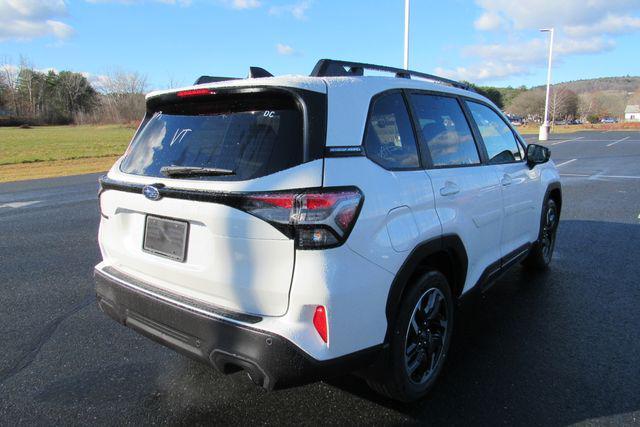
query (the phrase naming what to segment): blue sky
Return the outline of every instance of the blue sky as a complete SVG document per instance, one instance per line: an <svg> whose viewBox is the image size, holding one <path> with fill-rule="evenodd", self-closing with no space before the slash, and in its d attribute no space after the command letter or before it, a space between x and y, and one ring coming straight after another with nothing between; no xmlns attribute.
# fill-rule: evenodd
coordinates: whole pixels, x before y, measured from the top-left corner
<svg viewBox="0 0 640 427"><path fill-rule="evenodd" d="M148 76L149 88L161 88L173 84L191 84L199 74L245 76L249 65L261 66L276 74L308 74L318 59L327 57L402 66L404 0L143 0L0 0L0 62L17 64L22 54L37 68L69 69L86 73L95 79L114 70L137 71ZM546 77L546 36L537 29L553 25L556 29L554 80L560 81L603 76L640 75L640 0L530 0L525 3L511 0L412 0L410 68L485 84L518 86L544 84Z"/></svg>

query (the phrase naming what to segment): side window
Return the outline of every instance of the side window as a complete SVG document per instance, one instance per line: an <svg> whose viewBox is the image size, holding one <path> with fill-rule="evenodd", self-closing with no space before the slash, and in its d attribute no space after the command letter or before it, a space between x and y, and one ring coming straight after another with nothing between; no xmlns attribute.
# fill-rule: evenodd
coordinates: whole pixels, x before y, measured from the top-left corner
<svg viewBox="0 0 640 427"><path fill-rule="evenodd" d="M367 156L372 160L387 169L413 169L419 167L419 158L412 127L403 97L400 93L392 93L376 99L370 114L366 129L364 145Z"/></svg>
<svg viewBox="0 0 640 427"><path fill-rule="evenodd" d="M505 163L509 163L523 160L523 151L516 139L514 134L498 114L488 107L478 103L467 101L467 104L478 127L488 154L489 162L494 164Z"/></svg>
<svg viewBox="0 0 640 427"><path fill-rule="evenodd" d="M412 94L411 100L421 132L422 138L428 149L434 166L438 167L449 166L472 165L481 163L471 130L457 99L449 97L432 95Z"/></svg>

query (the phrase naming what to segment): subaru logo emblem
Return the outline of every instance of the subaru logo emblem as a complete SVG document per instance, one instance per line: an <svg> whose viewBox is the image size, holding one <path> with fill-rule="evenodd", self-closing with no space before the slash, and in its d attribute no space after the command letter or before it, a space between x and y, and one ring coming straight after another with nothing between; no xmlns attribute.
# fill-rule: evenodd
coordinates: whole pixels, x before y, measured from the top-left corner
<svg viewBox="0 0 640 427"><path fill-rule="evenodd" d="M156 201L160 199L161 197L159 191L155 186L151 185L146 185L145 187L144 185L142 192L145 197L150 200Z"/></svg>

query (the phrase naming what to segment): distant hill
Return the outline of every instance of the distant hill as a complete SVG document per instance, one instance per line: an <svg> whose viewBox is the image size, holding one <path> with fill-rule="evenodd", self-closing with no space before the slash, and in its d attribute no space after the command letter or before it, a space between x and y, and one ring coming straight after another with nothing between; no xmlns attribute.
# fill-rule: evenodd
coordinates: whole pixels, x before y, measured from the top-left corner
<svg viewBox="0 0 640 427"><path fill-rule="evenodd" d="M626 105L640 103L640 76L623 76L619 77L605 77L553 83L549 109L554 112L556 117L563 119L581 118L585 120L590 117L594 120L604 117L615 117L623 119ZM545 84L529 88L522 86L516 88L510 87L495 88L489 87L475 87L478 91L488 97L507 112L520 116L540 118L544 110Z"/></svg>
<svg viewBox="0 0 640 427"><path fill-rule="evenodd" d="M571 90L577 94L597 92L598 91L617 91L629 93L640 90L640 76L624 76L622 77L605 77L599 78L578 80L558 83L554 85L561 86ZM544 88L544 85L540 85L532 88L533 89L537 89Z"/></svg>

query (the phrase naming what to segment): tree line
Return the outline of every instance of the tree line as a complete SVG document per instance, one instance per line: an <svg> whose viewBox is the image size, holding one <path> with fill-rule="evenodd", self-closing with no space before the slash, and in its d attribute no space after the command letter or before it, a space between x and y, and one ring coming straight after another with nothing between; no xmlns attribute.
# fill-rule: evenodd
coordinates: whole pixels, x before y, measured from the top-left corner
<svg viewBox="0 0 640 427"><path fill-rule="evenodd" d="M70 71L39 71L28 65L24 60L19 66L0 64L0 125L8 125L83 124L128 123L140 120L145 110L144 96L147 89L146 76L133 72L115 71L103 76L96 82L90 82L84 74Z"/></svg>
<svg viewBox="0 0 640 427"><path fill-rule="evenodd" d="M640 78L602 78L557 84L551 87L549 103L549 120L554 122L580 119L594 123L605 117L622 118L627 104L640 104ZM524 86L516 88L511 87L499 88L469 84L475 91L489 98L500 108L509 114L522 117L531 121L541 121L544 115L546 88L540 87L528 88Z"/></svg>
<svg viewBox="0 0 640 427"><path fill-rule="evenodd" d="M12 66L5 60L4 65L0 61L0 125L41 124L87 124L130 123L139 121L145 110L146 76L135 72L113 71L90 83L85 74L69 71L40 71L29 65L27 60L22 59L19 66ZM626 104L640 104L640 78L629 76L576 81L553 85L550 96L549 111L550 121L562 121L580 119L595 122L605 117L622 117ZM532 121L542 121L546 96L544 87L512 87L502 88L469 84L474 90L490 99L505 112Z"/></svg>

